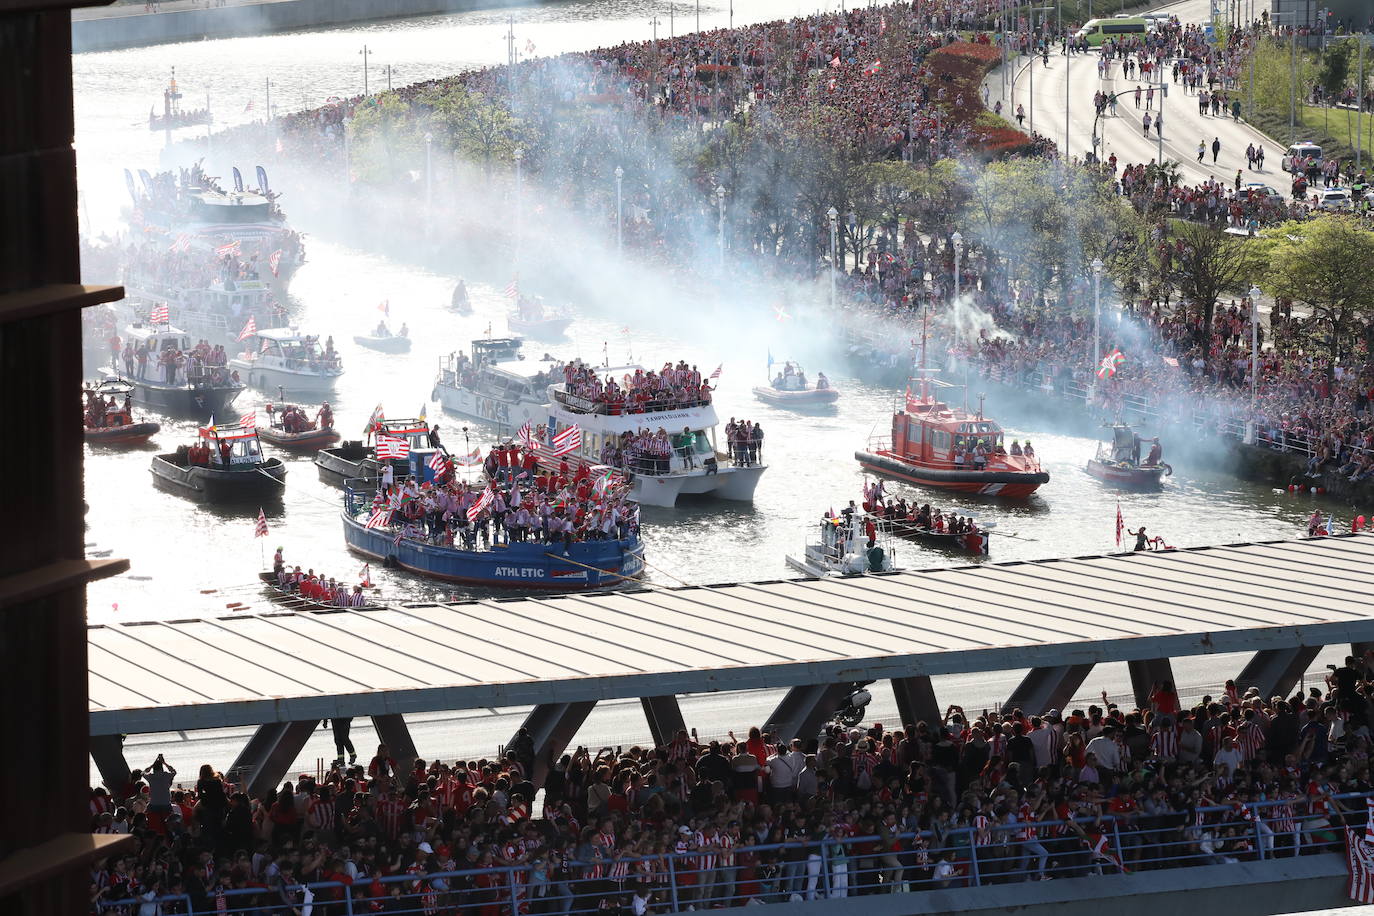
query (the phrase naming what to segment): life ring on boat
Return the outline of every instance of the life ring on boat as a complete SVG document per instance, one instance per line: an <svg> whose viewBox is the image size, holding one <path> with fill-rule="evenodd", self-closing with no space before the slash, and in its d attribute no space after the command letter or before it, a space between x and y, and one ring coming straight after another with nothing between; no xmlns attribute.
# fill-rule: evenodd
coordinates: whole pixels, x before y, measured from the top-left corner
<svg viewBox="0 0 1374 916"><path fill-rule="evenodd" d="M1172 466L1166 463L1161 462L1161 466L1164 470L1164 477L1172 476L1173 472Z"/></svg>

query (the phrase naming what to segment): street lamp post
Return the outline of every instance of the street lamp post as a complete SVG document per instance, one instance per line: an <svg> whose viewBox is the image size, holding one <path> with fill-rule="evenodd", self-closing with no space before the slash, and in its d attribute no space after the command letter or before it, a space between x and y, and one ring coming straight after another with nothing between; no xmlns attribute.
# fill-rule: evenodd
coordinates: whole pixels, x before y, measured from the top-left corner
<svg viewBox="0 0 1374 916"><path fill-rule="evenodd" d="M718 204L718 248L719 266L723 274L725 261L724 252L724 221L725 215L724 208L725 198L727 193L723 186L718 186L715 191Z"/></svg>
<svg viewBox="0 0 1374 916"><path fill-rule="evenodd" d="M1250 422L1254 423L1257 412L1258 384L1258 301L1261 291L1257 286L1252 286L1249 291L1251 302L1250 316L1251 326L1251 397Z"/></svg>
<svg viewBox="0 0 1374 916"><path fill-rule="evenodd" d="M838 210L832 206L827 211L829 221L830 241L830 268L829 272L830 302L830 309L833 316L836 304L837 264L838 253L837 232Z"/></svg>
<svg viewBox="0 0 1374 916"><path fill-rule="evenodd" d="M522 147L516 147L513 153L515 165L515 208L514 257L515 274L518 279L521 237L522 207L522 162L524 153Z"/></svg>
<svg viewBox="0 0 1374 916"><path fill-rule="evenodd" d="M622 183L624 172L623 167L617 166L614 172L616 183L617 221L617 253L619 257L623 257L623 218L622 195Z"/></svg>
<svg viewBox="0 0 1374 916"><path fill-rule="evenodd" d="M426 152L426 168L425 172L426 188L426 205L427 211L431 208L432 200L432 147L433 135L430 131L425 134Z"/></svg>
<svg viewBox="0 0 1374 916"><path fill-rule="evenodd" d="M343 133L344 163L344 173L346 193L351 194L351 157L349 133L349 128L352 119L346 116L341 121L341 125Z"/></svg>
<svg viewBox="0 0 1374 916"><path fill-rule="evenodd" d="M961 285L961 249L963 238L960 232L956 231L951 235L951 241L953 245L954 261L954 268L953 277L954 283L952 303L956 302L960 293Z"/></svg>
<svg viewBox="0 0 1374 916"><path fill-rule="evenodd" d="M368 65L369 49L365 43L360 52L359 52L363 59L364 92L363 93L364 97L369 95L368 73L369 69Z"/></svg>
<svg viewBox="0 0 1374 916"><path fill-rule="evenodd" d="M1090 392L1095 393L1097 371L1100 359L1100 280L1104 265L1100 258L1096 258L1090 263L1093 274L1094 298L1093 345L1091 363Z"/></svg>

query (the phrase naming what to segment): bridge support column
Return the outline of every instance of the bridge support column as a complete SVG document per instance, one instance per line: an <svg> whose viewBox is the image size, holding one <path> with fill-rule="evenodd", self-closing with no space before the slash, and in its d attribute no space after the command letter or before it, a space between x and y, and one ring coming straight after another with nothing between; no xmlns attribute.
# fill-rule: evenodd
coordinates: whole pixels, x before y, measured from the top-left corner
<svg viewBox="0 0 1374 916"><path fill-rule="evenodd" d="M932 729L936 729L942 720L941 710L928 676L911 676L891 679L891 684L894 692L902 726L913 726L922 721L926 722Z"/></svg>
<svg viewBox="0 0 1374 916"><path fill-rule="evenodd" d="M1039 715L1053 708L1063 709L1073 697L1093 668L1092 664L1035 668L1030 670L1003 706L1007 709L1020 708L1028 715Z"/></svg>
<svg viewBox="0 0 1374 916"><path fill-rule="evenodd" d="M396 762L398 774L408 774L411 770L418 754L404 718L402 714L383 714L370 717L381 742L386 744L391 756Z"/></svg>
<svg viewBox="0 0 1374 916"><path fill-rule="evenodd" d="M656 745L667 746L674 738L679 730L685 729L685 724L676 695L664 695L652 697L642 697L641 702L652 737Z"/></svg>
<svg viewBox="0 0 1374 916"><path fill-rule="evenodd" d="M1271 696L1289 694L1320 651L1321 647L1302 646L1288 649L1271 649L1258 651L1235 679L1238 690L1243 694L1251 686L1258 688L1260 695L1267 700Z"/></svg>
<svg viewBox="0 0 1374 916"><path fill-rule="evenodd" d="M1141 709L1148 708L1153 684L1166 682L1173 683L1171 663L1168 658L1159 658L1128 661L1128 669L1136 705Z"/></svg>
<svg viewBox="0 0 1374 916"><path fill-rule="evenodd" d="M319 719L301 722L269 723L260 726L231 766L228 775L252 797L257 797L278 786L285 777L311 735L319 723Z"/></svg>
<svg viewBox="0 0 1374 916"><path fill-rule="evenodd" d="M539 705L532 710L523 723L533 740L534 748L534 765L529 776L531 781L536 787L541 786L553 764L571 741L596 705L595 701Z"/></svg>
<svg viewBox="0 0 1374 916"><path fill-rule="evenodd" d="M769 718L766 730L774 733L779 741L785 743L796 737L808 742L816 737L823 723L829 720L854 688L851 682L835 684L823 684L792 687Z"/></svg>
<svg viewBox="0 0 1374 916"><path fill-rule="evenodd" d="M105 786L112 792L121 790L128 782L131 772L123 751L123 735L100 735L90 737L90 751Z"/></svg>

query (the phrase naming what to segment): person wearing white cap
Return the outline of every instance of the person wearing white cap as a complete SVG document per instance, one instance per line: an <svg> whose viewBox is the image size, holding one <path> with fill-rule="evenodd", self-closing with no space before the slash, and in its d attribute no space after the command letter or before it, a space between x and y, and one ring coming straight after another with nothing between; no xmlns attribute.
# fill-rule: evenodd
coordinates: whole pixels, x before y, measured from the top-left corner
<svg viewBox="0 0 1374 916"><path fill-rule="evenodd" d="M427 855L433 855L434 851L430 843L426 841L427 842L422 842L417 846L418 851Z"/></svg>

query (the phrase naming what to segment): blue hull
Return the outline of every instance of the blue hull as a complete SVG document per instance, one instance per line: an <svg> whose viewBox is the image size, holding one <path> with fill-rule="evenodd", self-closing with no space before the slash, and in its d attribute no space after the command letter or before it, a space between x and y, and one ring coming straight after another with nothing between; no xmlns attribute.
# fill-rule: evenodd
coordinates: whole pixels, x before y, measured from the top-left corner
<svg viewBox="0 0 1374 916"><path fill-rule="evenodd" d="M642 542L636 537L622 541L594 541L574 543L567 557L563 556L561 547L530 543L504 545L482 551L470 551L432 545L405 538L396 543L394 533L381 529L369 529L346 513L341 513L346 543L349 549L364 556L383 561L389 560L399 567L428 577L487 587L570 591L612 587L640 577L644 570Z"/></svg>

